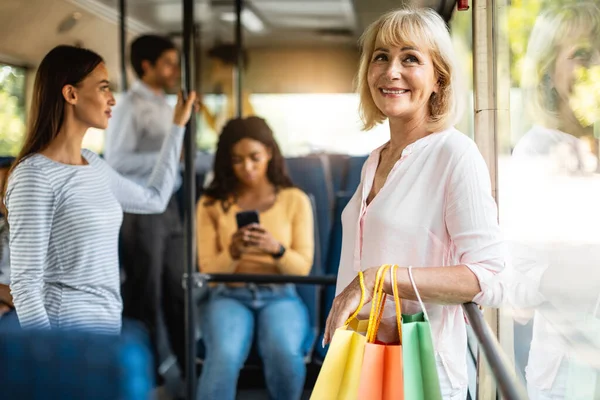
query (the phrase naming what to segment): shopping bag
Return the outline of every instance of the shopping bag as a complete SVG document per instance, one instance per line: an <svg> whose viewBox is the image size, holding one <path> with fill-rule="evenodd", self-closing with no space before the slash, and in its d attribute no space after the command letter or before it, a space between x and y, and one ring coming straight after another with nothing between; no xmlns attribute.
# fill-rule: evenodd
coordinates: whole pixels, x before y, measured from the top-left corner
<svg viewBox="0 0 600 400"><path fill-rule="evenodd" d="M404 400L403 379L402 337L401 324L401 304L397 291L396 272L397 266L385 266L378 271L367 331L367 342L365 346L358 393L358 399L386 400ZM396 316L400 343L390 344L381 343L376 341L378 330L386 299L386 295L382 293L385 279L385 274L389 270L391 271L394 302L396 309Z"/></svg>
<svg viewBox="0 0 600 400"><path fill-rule="evenodd" d="M400 344L388 345L376 343L376 337L385 302L385 295L383 291L384 274L390 269L390 265L384 265L379 269L376 279L370 316L368 321L360 321L356 318L364 303L364 280L361 271L359 275L361 282L361 300L356 311L348 320L344 326L336 331L311 396L311 400L354 400L358 399L381 400L402 400L402 356ZM400 301L396 292L395 297L399 316ZM398 328L402 327L398 317Z"/></svg>
<svg viewBox="0 0 600 400"><path fill-rule="evenodd" d="M385 302L385 294L381 295L384 278L380 280L379 293L373 299L361 372L358 399L389 400L442 400L431 330L428 316L412 274L412 267L408 268L410 281L421 308L421 312L413 315L405 315L401 313L401 304L397 290L397 266L390 267L392 287L396 312L396 320L400 340L399 344L382 344L375 341Z"/></svg>
<svg viewBox="0 0 600 400"><path fill-rule="evenodd" d="M402 316L402 330L403 346L404 386L405 400L442 400L441 393L430 324L428 315L413 278L411 266L408 268L409 278L422 311L418 314Z"/></svg>
<svg viewBox="0 0 600 400"><path fill-rule="evenodd" d="M358 387L366 340L365 336L353 330L358 313L364 304L364 279L361 271L359 275L361 287L361 299L358 307L354 314L349 318L344 327L338 328L334 334L330 346L311 395L311 400L357 400Z"/></svg>
<svg viewBox="0 0 600 400"><path fill-rule="evenodd" d="M379 270L377 275L371 310L368 321L360 321L356 318L364 303L364 280L361 272L359 272L361 283L361 300L357 309L344 326L336 330L310 399L312 400L442 400L429 319L412 276L411 268L408 269L410 280L422 310L419 314L404 316L401 312L401 303L397 289L396 275L397 266L384 265ZM383 312L386 296L383 292L384 275L389 269L392 275L392 285L400 343L386 344L375 341Z"/></svg>

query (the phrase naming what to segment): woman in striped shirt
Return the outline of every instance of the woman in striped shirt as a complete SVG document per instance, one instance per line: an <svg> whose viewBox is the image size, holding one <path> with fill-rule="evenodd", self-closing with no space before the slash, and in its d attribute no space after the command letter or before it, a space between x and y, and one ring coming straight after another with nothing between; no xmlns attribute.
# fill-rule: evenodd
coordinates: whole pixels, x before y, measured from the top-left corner
<svg viewBox="0 0 600 400"><path fill-rule="evenodd" d="M123 211L134 213L158 213L163 211L170 197L179 162L185 125L189 120L195 96L192 92L185 103L180 96L174 111L172 130L164 142L159 160L146 186L141 186L123 178L106 164L97 154L81 148L83 137L89 128L106 129L115 100L110 90L106 65L100 56L89 50L68 46L58 46L48 53L40 65L36 76L30 124L23 148L13 164L6 189L5 202L10 229L11 289L14 303L21 325L25 328L53 328L86 329L107 333L120 333L122 300L121 302L118 257L118 237Z"/></svg>

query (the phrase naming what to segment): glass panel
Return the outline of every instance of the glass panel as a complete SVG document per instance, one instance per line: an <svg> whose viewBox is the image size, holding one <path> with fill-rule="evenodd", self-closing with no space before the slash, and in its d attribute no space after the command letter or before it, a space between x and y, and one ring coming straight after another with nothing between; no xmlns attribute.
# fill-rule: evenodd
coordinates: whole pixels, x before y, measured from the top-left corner
<svg viewBox="0 0 600 400"><path fill-rule="evenodd" d="M389 129L387 123L382 124L368 132L362 132L358 113L359 95L353 94L251 94L250 99L256 115L263 117L271 127L285 156L297 156L319 151L359 155L366 154L389 139ZM217 134L202 120L198 141L200 149L211 150L216 146ZM224 96L214 95L204 95L203 100L207 107L215 114L221 109Z"/></svg>
<svg viewBox="0 0 600 400"><path fill-rule="evenodd" d="M509 245L510 261L501 283L505 301L500 322L512 324L512 340L503 341L514 356L517 372L527 385L530 398L575 399L600 399L600 267L600 172L598 160L598 139L600 116L600 1L534 0L513 0L508 7L508 37L510 48L510 130L499 132L499 145L498 164L500 219Z"/></svg>
<svg viewBox="0 0 600 400"><path fill-rule="evenodd" d="M472 7L468 10L464 11L455 11L450 22L450 30L454 48L457 58L458 71L456 71L456 75L462 82L464 89L464 93L461 99L464 109L462 117L456 127L457 129L466 134L471 138L474 138L474 115L473 111L474 107L473 98L473 69L472 16Z"/></svg>
<svg viewBox="0 0 600 400"><path fill-rule="evenodd" d="M26 78L24 69L0 63L0 155L5 156L9 155L13 156L17 154L20 148L25 132L25 84Z"/></svg>

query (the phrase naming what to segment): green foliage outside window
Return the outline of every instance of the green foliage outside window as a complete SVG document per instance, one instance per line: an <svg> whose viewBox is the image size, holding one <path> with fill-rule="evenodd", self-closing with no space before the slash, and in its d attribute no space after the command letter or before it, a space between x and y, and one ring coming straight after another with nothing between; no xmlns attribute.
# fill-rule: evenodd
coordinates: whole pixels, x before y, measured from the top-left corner
<svg viewBox="0 0 600 400"><path fill-rule="evenodd" d="M25 132L25 70L21 68L0 64L0 155L16 155L20 148Z"/></svg>

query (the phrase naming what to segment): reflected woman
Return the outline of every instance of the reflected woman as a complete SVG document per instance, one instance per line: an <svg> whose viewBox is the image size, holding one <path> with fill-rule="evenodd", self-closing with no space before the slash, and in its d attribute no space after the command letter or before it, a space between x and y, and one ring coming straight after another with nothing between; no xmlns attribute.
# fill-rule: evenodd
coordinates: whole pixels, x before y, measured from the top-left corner
<svg viewBox="0 0 600 400"><path fill-rule="evenodd" d="M569 369L573 367L572 355L557 327L582 329L586 324L585 320L598 306L599 295L597 283L600 279L597 264L600 257L600 241L596 233L600 214L600 180L593 127L600 121L600 10L597 5L590 2L563 6L551 6L537 18L531 34L523 66L522 91L528 115L535 125L517 143L511 160L515 173L506 182L503 223L510 241L515 275L511 284L506 286L506 299L524 317L516 322L524 323L533 316L533 331L525 375L531 400L574 398L569 393ZM528 334L522 335L526 330L517 328L515 340L518 352L525 353L528 347ZM543 310L549 303L557 312L550 322ZM581 391L585 385L574 383ZM527 357L517 353L517 359Z"/></svg>

